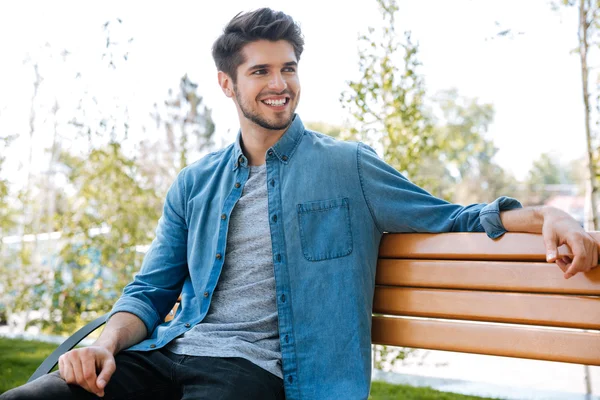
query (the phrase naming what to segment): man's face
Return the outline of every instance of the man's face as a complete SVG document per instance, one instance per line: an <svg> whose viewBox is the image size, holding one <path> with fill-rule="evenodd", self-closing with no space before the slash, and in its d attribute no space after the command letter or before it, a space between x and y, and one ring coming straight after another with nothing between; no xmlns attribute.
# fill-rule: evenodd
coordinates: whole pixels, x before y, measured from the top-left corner
<svg viewBox="0 0 600 400"><path fill-rule="evenodd" d="M245 62L237 68L237 82L233 87L239 112L247 119L263 128L271 130L284 130L290 125L299 100L300 92L300 85L297 72L298 66L293 47L289 42L283 40L275 42L261 40L246 45L242 50Z"/></svg>

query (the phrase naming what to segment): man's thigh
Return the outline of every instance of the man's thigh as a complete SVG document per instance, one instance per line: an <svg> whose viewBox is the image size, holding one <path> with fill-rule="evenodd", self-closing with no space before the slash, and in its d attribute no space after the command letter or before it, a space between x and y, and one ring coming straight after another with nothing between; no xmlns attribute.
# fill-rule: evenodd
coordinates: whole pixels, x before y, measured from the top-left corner
<svg viewBox="0 0 600 400"><path fill-rule="evenodd" d="M117 367L115 372L106 386L104 399L169 399L177 399L181 396L181 392L174 388L170 380L170 375L173 365L173 361L159 350L150 352L122 352L115 357ZM97 396L76 385L68 385L56 371L32 382L6 392L0 396L0 400L32 399L81 400L100 399Z"/></svg>
<svg viewBox="0 0 600 400"><path fill-rule="evenodd" d="M182 400L202 399L219 400L284 400L285 398L282 379L266 371L247 360L240 358L190 357L184 359L177 367L175 377L176 383L182 387L183 395Z"/></svg>

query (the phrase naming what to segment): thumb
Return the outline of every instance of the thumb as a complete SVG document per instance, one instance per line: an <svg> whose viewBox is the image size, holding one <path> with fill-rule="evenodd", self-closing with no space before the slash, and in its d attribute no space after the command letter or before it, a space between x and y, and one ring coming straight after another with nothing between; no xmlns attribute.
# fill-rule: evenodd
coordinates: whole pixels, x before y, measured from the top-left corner
<svg viewBox="0 0 600 400"><path fill-rule="evenodd" d="M550 237L544 237L544 239L546 250L546 258L547 262L555 262L557 259L558 254L557 247L557 238L553 235L548 236Z"/></svg>
<svg viewBox="0 0 600 400"><path fill-rule="evenodd" d="M106 359L102 365L102 369L98 376L96 383L99 389L104 390L105 386L109 381L116 369L116 364L113 357L109 359Z"/></svg>

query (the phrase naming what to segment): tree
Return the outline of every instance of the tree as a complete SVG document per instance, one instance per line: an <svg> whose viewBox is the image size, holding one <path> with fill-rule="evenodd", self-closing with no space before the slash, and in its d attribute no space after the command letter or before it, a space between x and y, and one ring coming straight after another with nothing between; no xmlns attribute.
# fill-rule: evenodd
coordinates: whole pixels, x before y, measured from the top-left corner
<svg viewBox="0 0 600 400"><path fill-rule="evenodd" d="M179 81L179 91L168 90L168 97L160 107L156 103L151 115L156 123L157 128L164 129L164 136L155 141L147 140L140 144L140 166L142 175L148 180L148 184L154 186L161 193L165 193L178 172L192 160L199 158L201 154L212 148L215 126L212 117L212 111L204 102L203 98L198 92L198 85L190 80L186 73Z"/></svg>
<svg viewBox="0 0 600 400"><path fill-rule="evenodd" d="M379 31L369 27L369 34L359 36L359 69L362 75L359 80L349 82L349 90L343 93L341 98L342 104L350 113L350 133L344 137L362 141L383 152L383 159L416 183L427 188L427 183L435 183L430 179L424 179L418 175L424 160L434 154L437 148L433 138L433 128L424 106L425 92L423 79L417 72L420 63L417 58L419 47L412 42L410 32L404 32L404 43L398 40L395 25L395 14L399 9L395 0L377 0L385 26ZM401 53L403 58L398 59Z"/></svg>
<svg viewBox="0 0 600 400"><path fill-rule="evenodd" d="M494 157L498 151L491 140L486 137L488 129L494 119L494 108L492 104L482 103L476 98L471 98L460 96L455 88L438 93L434 98L435 105L433 114L437 116L435 123L435 142L438 143L437 160L442 164L446 171L438 168L438 176L446 175L446 179L440 179L439 197L444 197L458 203L467 204L478 202L490 202L502 195L510 195L515 196L517 189L516 180L510 176L494 161Z"/></svg>
<svg viewBox="0 0 600 400"><path fill-rule="evenodd" d="M578 33L582 80L582 88L584 105L587 152L589 175L588 192L590 215L587 225L589 230L597 230L600 226L600 222L597 215L598 199L599 194L598 185L600 178L600 147L596 144L590 127L591 119L590 110L589 75L588 64L589 40L597 33L600 26L599 22L600 4L599 0L579 0L579 28Z"/></svg>
<svg viewBox="0 0 600 400"><path fill-rule="evenodd" d="M600 146L598 134L592 130L592 106L595 101L596 111L600 111L600 93L596 93L595 99L592 98L592 94L589 87L590 73L589 61L591 52L597 49L600 44L598 37L600 25L600 0L560 0L559 4L553 3L553 8L558 8L558 4L569 7L577 5L579 18L578 29L578 48L576 49L580 59L582 86L582 93L584 108L584 117L586 141L587 171L587 180L586 191L588 200L589 216L585 224L586 229L591 230L600 229L600 220L598 214L600 191ZM590 385L588 380L588 390Z"/></svg>
<svg viewBox="0 0 600 400"><path fill-rule="evenodd" d="M68 182L75 194L69 198L69 206L61 220L63 245L57 262L53 279L50 283L52 317L45 321L45 327L54 333L67 332L109 310L125 285L140 268L143 255L138 248L151 242L153 229L158 221L161 199L152 188L143 188L139 181L139 169L134 160L125 156L119 143L112 143L105 147L94 149L82 158L63 152L60 160L68 169Z"/></svg>
<svg viewBox="0 0 600 400"><path fill-rule="evenodd" d="M335 138L341 138L343 134L343 127L340 125L331 124L324 122L317 121L313 122L308 121L304 124L306 128L318 132L328 135Z"/></svg>

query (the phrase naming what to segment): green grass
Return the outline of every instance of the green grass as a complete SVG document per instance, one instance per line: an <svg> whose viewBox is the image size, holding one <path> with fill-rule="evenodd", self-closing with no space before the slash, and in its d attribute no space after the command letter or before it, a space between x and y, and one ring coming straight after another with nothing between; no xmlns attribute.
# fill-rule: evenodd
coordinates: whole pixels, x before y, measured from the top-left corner
<svg viewBox="0 0 600 400"><path fill-rule="evenodd" d="M488 399L483 397L469 396L446 392L441 392L430 388L418 387L414 387L406 385L395 385L376 381L372 383L370 399L368 400L395 400L399 399L408 400L465 400Z"/></svg>
<svg viewBox="0 0 600 400"><path fill-rule="evenodd" d="M24 384L43 361L57 346L56 344L34 341L15 339L0 338L0 394L17 386Z"/></svg>
<svg viewBox="0 0 600 400"><path fill-rule="evenodd" d="M4 338L0 337L0 394L14 387L24 384L35 370L58 345L43 342ZM421 388L404 385L394 385L381 382L373 382L370 400L390 400L394 399L419 400L467 400L484 399L479 397L467 396L444 392L440 392L429 388Z"/></svg>

